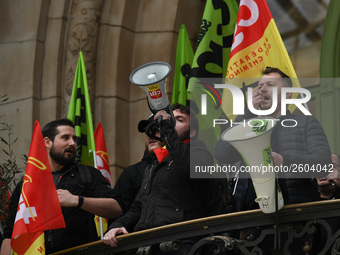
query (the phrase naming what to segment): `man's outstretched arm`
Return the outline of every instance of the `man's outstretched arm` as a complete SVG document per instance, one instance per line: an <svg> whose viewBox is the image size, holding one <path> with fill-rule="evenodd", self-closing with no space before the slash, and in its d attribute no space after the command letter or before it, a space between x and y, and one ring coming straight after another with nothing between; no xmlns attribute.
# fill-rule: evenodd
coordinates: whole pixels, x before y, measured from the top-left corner
<svg viewBox="0 0 340 255"><path fill-rule="evenodd" d="M107 218L118 218L122 214L122 210L120 206L116 200L112 198L102 198L82 197L75 195L71 194L68 190L58 189L57 192L60 203L61 206L66 207L76 207L81 204L80 208L89 212L96 215Z"/></svg>

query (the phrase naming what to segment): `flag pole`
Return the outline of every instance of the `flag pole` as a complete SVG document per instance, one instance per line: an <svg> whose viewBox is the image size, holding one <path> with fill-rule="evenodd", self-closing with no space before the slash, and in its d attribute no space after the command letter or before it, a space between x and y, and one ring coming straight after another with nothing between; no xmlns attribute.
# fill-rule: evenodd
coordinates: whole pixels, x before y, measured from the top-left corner
<svg viewBox="0 0 340 255"><path fill-rule="evenodd" d="M100 230L101 241L103 238L103 221L101 216L99 216ZM96 153L95 151L91 152L93 153L94 166L97 170L98 168L96 157Z"/></svg>

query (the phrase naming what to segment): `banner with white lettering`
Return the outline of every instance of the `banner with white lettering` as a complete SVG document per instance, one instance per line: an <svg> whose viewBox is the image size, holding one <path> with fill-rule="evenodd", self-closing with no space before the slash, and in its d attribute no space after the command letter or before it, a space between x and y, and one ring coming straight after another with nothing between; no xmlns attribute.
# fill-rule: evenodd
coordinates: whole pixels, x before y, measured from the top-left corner
<svg viewBox="0 0 340 255"><path fill-rule="evenodd" d="M262 70L268 66L278 68L291 78L296 78L297 76L291 62L288 54L274 20L267 4L265 0L241 0L238 15L228 67L226 74L226 84L231 84L236 85L241 88L245 95L248 87L256 87L257 83L247 84L240 79L234 78L255 78L258 80L262 75ZM222 108L229 119L234 119L237 117L233 113L233 100L231 92L224 89L222 99ZM293 79L293 87L300 87L298 79ZM293 105L288 109L292 112L296 109ZM294 99L298 94L294 93Z"/></svg>

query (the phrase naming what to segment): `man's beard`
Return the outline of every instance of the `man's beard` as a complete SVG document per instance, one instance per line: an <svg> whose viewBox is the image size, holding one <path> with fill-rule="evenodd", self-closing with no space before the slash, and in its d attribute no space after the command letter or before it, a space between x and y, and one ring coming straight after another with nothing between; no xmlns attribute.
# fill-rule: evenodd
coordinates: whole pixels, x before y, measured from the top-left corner
<svg viewBox="0 0 340 255"><path fill-rule="evenodd" d="M67 166L74 164L75 154L71 157L65 157L63 153L56 151L55 147L52 145L50 152L50 156L54 161L60 165Z"/></svg>
<svg viewBox="0 0 340 255"><path fill-rule="evenodd" d="M186 141L184 140L190 139L190 129L184 132L184 133L179 136L179 137L181 140L182 141Z"/></svg>

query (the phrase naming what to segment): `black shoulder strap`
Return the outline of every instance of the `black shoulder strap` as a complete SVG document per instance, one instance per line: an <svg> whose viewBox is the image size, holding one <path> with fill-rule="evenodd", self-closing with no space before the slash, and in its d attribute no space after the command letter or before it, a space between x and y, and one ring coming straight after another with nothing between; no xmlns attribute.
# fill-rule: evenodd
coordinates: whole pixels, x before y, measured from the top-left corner
<svg viewBox="0 0 340 255"><path fill-rule="evenodd" d="M92 177L89 170L87 166L81 164L77 164L78 166L78 170L83 184L84 184L86 192L86 196L91 196L91 195Z"/></svg>

